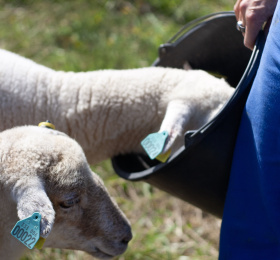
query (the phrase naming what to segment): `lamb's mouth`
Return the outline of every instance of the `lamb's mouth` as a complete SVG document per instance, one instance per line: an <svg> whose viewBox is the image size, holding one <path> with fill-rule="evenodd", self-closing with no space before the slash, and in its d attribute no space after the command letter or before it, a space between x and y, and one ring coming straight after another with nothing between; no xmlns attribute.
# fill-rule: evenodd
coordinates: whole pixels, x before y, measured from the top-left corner
<svg viewBox="0 0 280 260"><path fill-rule="evenodd" d="M111 255L106 253L98 248L95 247L93 251L89 253L95 257L99 258L100 259L113 259L111 258L115 257L115 255Z"/></svg>

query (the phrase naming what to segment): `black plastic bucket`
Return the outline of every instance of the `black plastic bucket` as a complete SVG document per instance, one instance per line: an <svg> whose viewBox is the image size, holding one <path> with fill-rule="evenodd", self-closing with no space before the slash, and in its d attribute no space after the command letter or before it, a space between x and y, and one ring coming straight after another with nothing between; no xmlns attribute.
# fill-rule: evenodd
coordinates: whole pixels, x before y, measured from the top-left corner
<svg viewBox="0 0 280 260"><path fill-rule="evenodd" d="M196 131L190 131L185 134L185 145L164 163L153 162L144 155L134 154L121 155L112 159L113 168L119 176L127 180L136 181L144 181L154 186L196 206L218 217L222 217L235 142L242 112L256 72L258 67L262 49L264 44L264 36L260 35L253 52L244 47L242 34L236 30L236 19L233 12L224 12L210 15L196 20L188 24L176 35L170 41L159 48L159 57L153 65L158 66L182 68L186 61L195 69L202 69L225 77L228 82L235 88L234 94L218 115L212 120Z"/></svg>

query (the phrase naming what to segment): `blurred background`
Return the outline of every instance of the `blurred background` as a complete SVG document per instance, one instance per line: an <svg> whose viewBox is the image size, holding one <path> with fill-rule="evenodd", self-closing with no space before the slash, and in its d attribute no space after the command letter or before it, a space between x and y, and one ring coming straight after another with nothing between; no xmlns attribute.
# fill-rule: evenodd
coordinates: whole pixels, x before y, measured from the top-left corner
<svg viewBox="0 0 280 260"><path fill-rule="evenodd" d="M120 0L70 0L66 1L60 0L0 0L0 48L6 49L32 59L37 62L57 70L74 71L84 71L102 69L123 69L150 66L157 57L157 50L159 45L167 41L186 23L198 17L221 11L229 11L233 9L234 0L139 0L130 1ZM126 253L115 259L122 260L217 260L218 254L220 220L145 183L133 183L124 181L114 174L109 160L92 167L94 171L102 177L109 191L131 222L134 236ZM85 253L76 251L55 249L49 249L39 250L35 249L27 253L21 260L53 259L74 260L88 260L93 258Z"/></svg>

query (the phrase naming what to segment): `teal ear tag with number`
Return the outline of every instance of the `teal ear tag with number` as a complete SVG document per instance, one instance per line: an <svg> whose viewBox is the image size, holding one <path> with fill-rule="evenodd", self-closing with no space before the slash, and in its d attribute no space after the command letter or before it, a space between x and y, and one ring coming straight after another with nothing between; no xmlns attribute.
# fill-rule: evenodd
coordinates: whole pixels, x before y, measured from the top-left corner
<svg viewBox="0 0 280 260"><path fill-rule="evenodd" d="M40 225L41 217L40 213L36 212L33 215L17 222L13 229L12 228L11 235L13 236L30 249L33 249L34 245L36 244L40 237Z"/></svg>
<svg viewBox="0 0 280 260"><path fill-rule="evenodd" d="M149 156L151 160L155 159L162 151L164 147L166 140L168 136L168 132L166 131L162 131L164 132L157 133L153 133L147 136L141 143L142 147L144 148L146 152Z"/></svg>

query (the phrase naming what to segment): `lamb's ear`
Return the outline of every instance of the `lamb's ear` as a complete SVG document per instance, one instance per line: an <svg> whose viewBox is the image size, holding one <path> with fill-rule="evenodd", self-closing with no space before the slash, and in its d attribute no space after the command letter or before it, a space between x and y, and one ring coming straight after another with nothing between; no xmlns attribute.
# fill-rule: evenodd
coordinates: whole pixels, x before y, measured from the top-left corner
<svg viewBox="0 0 280 260"><path fill-rule="evenodd" d="M14 186L13 191L13 196L17 204L17 210L18 216L20 220L31 216L35 212L39 212L41 215L40 232L40 236L44 238L48 236L51 231L53 224L54 224L55 214L52 204L45 191L43 184L39 178L34 176L30 177L31 176L26 176L26 178L22 178L18 180Z"/></svg>
<svg viewBox="0 0 280 260"><path fill-rule="evenodd" d="M179 136L182 136L185 128L190 119L191 114L191 110L189 108L189 104L185 102L182 100L174 100L170 102L169 102L164 119L161 125L159 132L167 131L169 135L167 139L163 150L162 153L165 153L174 146L175 143Z"/></svg>

